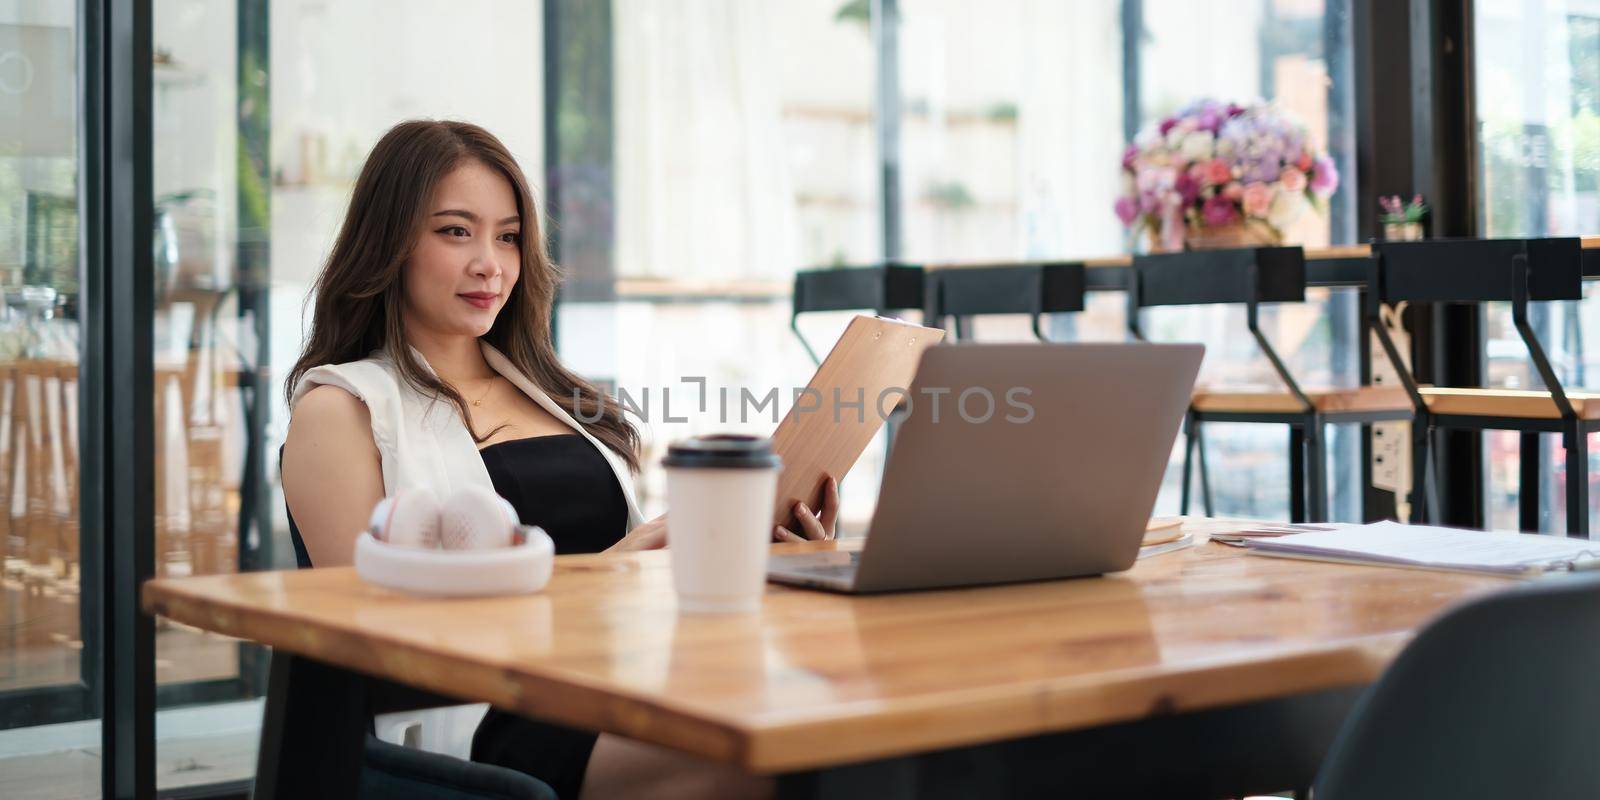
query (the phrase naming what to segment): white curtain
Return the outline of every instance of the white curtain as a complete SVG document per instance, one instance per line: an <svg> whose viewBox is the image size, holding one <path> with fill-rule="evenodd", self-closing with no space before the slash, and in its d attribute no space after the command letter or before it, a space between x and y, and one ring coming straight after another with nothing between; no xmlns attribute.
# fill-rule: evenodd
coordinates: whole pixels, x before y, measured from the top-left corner
<svg viewBox="0 0 1600 800"><path fill-rule="evenodd" d="M661 277L687 281L723 281L738 278L784 278L791 274L798 260L793 192L786 167L776 32L769 4L742 0L614 0L616 264L621 277Z"/></svg>

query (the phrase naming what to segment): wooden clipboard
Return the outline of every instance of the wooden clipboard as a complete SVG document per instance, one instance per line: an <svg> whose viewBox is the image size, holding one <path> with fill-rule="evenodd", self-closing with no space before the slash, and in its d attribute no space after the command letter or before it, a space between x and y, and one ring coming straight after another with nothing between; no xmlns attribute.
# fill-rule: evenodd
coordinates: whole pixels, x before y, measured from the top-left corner
<svg viewBox="0 0 1600 800"><path fill-rule="evenodd" d="M774 523L799 531L792 512L795 501L802 501L815 512L821 509L825 474L842 480L891 412L909 393L923 350L943 340L944 330L874 316L858 315L852 320L772 435L772 446L783 462L778 484Z"/></svg>

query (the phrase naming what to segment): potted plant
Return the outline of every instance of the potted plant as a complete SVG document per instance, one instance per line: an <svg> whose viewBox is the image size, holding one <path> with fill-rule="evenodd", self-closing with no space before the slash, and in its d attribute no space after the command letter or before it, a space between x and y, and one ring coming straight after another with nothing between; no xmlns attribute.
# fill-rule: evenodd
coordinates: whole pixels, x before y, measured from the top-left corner
<svg viewBox="0 0 1600 800"><path fill-rule="evenodd" d="M1419 193L1408 202L1403 202L1399 195L1380 197L1379 204L1382 212L1379 219L1383 227L1385 241L1416 241L1424 238L1423 222L1430 210Z"/></svg>
<svg viewBox="0 0 1600 800"><path fill-rule="evenodd" d="M1242 105L1203 98L1140 132L1125 150L1122 161L1124 185L1113 209L1133 238L1147 237L1150 249L1155 251L1281 244L1284 230L1309 210L1322 208L1338 186L1339 175L1331 157L1315 148L1302 124L1264 102Z"/></svg>

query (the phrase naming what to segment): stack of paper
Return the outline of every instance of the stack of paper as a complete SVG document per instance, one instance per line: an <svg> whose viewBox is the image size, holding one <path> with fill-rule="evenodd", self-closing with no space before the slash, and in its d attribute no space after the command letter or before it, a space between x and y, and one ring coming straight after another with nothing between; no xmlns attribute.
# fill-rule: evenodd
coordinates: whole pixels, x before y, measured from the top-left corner
<svg viewBox="0 0 1600 800"><path fill-rule="evenodd" d="M1557 536L1478 531L1385 522L1249 541L1250 552L1264 555L1512 575L1532 575L1547 571L1600 568L1600 542Z"/></svg>

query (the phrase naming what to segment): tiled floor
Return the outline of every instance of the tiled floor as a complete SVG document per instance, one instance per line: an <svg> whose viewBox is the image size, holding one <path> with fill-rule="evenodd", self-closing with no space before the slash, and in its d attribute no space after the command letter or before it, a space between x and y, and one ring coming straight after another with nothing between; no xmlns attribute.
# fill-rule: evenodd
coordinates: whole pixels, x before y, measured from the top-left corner
<svg viewBox="0 0 1600 800"><path fill-rule="evenodd" d="M248 779L253 775L262 705L259 701L160 712L158 719L157 748L157 785L160 790ZM0 732L0 797L9 800L75 800L100 797L99 723L85 722Z"/></svg>

